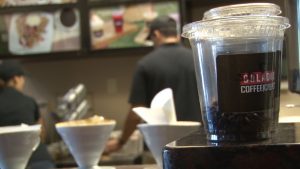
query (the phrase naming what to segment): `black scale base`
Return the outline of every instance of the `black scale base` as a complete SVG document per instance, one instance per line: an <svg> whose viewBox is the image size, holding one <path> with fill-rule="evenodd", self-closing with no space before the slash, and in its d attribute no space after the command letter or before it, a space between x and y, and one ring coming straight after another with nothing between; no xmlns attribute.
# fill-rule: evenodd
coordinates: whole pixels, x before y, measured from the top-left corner
<svg viewBox="0 0 300 169"><path fill-rule="evenodd" d="M163 153L164 169L300 169L300 123L283 123L278 125L277 131L270 139L258 142L240 143L214 143L207 141L203 129L171 143L165 146Z"/></svg>

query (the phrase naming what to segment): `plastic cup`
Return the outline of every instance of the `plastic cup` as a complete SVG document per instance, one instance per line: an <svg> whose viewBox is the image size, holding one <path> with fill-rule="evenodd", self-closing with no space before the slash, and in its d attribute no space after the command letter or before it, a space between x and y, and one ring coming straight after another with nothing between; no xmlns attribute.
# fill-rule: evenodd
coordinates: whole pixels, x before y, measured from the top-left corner
<svg viewBox="0 0 300 169"><path fill-rule="evenodd" d="M123 17L123 11L119 10L121 11L115 11L112 13L112 17L114 25L115 31L117 33L122 33L123 31L124 20Z"/></svg>
<svg viewBox="0 0 300 169"><path fill-rule="evenodd" d="M232 5L212 9L206 12L202 21L195 22L188 24L183 27L183 37L188 38L193 51L194 57L198 91L204 125L206 130L208 140L217 142L222 141L228 141L232 142L241 141L255 141L269 138L274 131L278 122L280 91L281 60L284 31L290 26L288 19L277 15L281 12L277 5L268 3L251 3L249 4Z"/></svg>

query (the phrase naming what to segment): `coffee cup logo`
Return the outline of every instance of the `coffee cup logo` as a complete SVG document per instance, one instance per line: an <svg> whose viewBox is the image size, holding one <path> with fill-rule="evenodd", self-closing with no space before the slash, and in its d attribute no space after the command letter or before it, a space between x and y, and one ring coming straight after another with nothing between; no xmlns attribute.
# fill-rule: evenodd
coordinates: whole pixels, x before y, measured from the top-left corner
<svg viewBox="0 0 300 169"><path fill-rule="evenodd" d="M240 80L240 85L241 93L254 93L271 91L275 89L275 72L273 71L266 71L264 72L250 72L242 73L240 76L241 82Z"/></svg>

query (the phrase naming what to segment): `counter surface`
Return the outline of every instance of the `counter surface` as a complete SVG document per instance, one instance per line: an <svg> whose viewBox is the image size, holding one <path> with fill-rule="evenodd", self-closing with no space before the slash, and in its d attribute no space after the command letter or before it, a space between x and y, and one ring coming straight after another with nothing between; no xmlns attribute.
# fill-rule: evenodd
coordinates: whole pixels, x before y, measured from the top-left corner
<svg viewBox="0 0 300 169"><path fill-rule="evenodd" d="M116 169L160 169L155 165L122 165L118 166L114 166L115 168ZM77 168L58 168L61 169L79 169ZM106 167L102 168L105 169L105 168ZM101 169L100 167L99 169Z"/></svg>
<svg viewBox="0 0 300 169"><path fill-rule="evenodd" d="M194 146L209 147L223 146L242 147L252 147L253 145L260 146L279 145L296 144L294 143L300 144L300 123L279 123L276 132L272 135L271 139L249 142L219 142L221 143L207 141L206 137L207 137L204 131L203 127L201 127L200 131L196 132L192 134L182 138L167 145L166 147L174 148L178 148Z"/></svg>

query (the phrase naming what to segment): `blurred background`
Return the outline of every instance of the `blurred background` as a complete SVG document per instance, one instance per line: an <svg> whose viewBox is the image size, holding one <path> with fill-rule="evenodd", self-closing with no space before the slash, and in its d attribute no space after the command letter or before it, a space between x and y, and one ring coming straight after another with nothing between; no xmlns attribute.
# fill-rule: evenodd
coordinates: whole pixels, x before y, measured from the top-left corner
<svg viewBox="0 0 300 169"><path fill-rule="evenodd" d="M59 139L54 129L55 118L52 114L56 114L62 97L79 84L83 84L85 88L85 98L88 102L89 109L85 112L85 116L98 115L118 121L112 137L117 137L119 131L122 127L129 105L127 101L131 84L132 76L136 64L139 59L152 50L152 43L146 40L148 22L159 15L169 15L177 21L179 32L183 24L202 19L203 12L214 7L231 4L262 1L238 0L218 0L214 1L182 0L155 1L139 0L89 0L85 1L67 0L0 0L0 59L19 59L28 73L27 82L25 89L25 93L35 98L38 103L43 116L46 120L46 126L48 133L45 141L49 145L58 141ZM286 53L283 53L283 66L281 106L280 116L286 121L297 118L300 109L296 106L292 109L285 105L291 104L300 105L300 95L289 92L287 82L288 74ZM138 158L144 152L141 136L137 133L132 137L132 141L128 147L124 154L115 154L116 161L111 161L113 158L101 159L114 163L141 163L145 162ZM285 0L266 0L263 2L270 2L279 5L285 16L286 12ZM133 158L121 160L120 156L127 156L126 153L133 153ZM60 164L72 165L72 162L68 160ZM51 150L56 151L58 145L52 145ZM181 41L188 46L188 41ZM149 157L149 164L152 158ZM28 34L33 35L28 38Z"/></svg>

